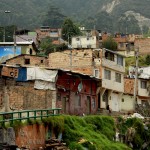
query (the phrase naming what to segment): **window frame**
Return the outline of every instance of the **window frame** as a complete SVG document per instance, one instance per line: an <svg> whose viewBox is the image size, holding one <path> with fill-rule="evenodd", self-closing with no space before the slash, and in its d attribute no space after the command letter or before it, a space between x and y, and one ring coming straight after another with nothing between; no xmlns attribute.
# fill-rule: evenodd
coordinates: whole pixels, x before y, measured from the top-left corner
<svg viewBox="0 0 150 150"><path fill-rule="evenodd" d="M119 83L121 83L122 79L121 81L121 74L117 72L115 74L115 81Z"/></svg>
<svg viewBox="0 0 150 150"><path fill-rule="evenodd" d="M107 69L104 69L104 78L108 80L111 80L111 71Z"/></svg>
<svg viewBox="0 0 150 150"><path fill-rule="evenodd" d="M141 81L140 85L141 89L147 89L147 81L141 80Z"/></svg>

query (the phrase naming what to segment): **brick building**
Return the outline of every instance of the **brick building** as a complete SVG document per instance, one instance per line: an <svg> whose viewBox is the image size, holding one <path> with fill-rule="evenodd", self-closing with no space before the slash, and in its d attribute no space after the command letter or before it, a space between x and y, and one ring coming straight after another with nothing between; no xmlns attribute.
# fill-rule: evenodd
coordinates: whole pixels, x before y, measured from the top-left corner
<svg viewBox="0 0 150 150"><path fill-rule="evenodd" d="M139 48L139 53L142 54L150 54L150 38L136 38L135 41L135 47L138 48Z"/></svg>
<svg viewBox="0 0 150 150"><path fill-rule="evenodd" d="M61 68L66 69L80 73L90 75L102 80L102 82L98 90L97 89L98 101L98 108L105 108L109 104L112 108L112 110L117 111L121 110L120 109L120 98L122 94L124 91L124 78L125 66L124 57L121 55L113 51L105 49L96 49L94 50L88 49L84 50L67 50L62 52L58 52L49 54L49 67L52 68L56 68L60 69Z"/></svg>
<svg viewBox="0 0 150 150"><path fill-rule="evenodd" d="M38 66L43 67L41 66L46 67L48 66L48 62L46 57L37 56L33 55L21 54L23 55L19 55L15 57L11 58L7 60L6 59L6 64L9 65L13 65L28 66Z"/></svg>
<svg viewBox="0 0 150 150"><path fill-rule="evenodd" d="M96 114L98 106L98 97L96 93L98 86L98 84L96 83L100 82L100 80L94 77L90 77L90 76L72 72L70 71L61 71L61 69L58 73L58 78L56 83L57 93L57 100L56 105L58 108L62 108L62 112L66 114L80 115L85 114Z"/></svg>

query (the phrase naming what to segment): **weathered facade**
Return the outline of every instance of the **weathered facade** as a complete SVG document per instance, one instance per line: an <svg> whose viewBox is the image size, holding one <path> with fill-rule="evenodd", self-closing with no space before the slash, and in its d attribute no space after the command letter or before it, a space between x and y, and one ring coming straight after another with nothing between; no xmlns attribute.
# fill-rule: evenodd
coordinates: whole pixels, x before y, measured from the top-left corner
<svg viewBox="0 0 150 150"><path fill-rule="evenodd" d="M6 60L6 64L9 65L13 65L28 66L41 66L46 67L48 66L48 62L46 57L42 57L33 55L27 55L23 54L25 55L21 54L23 55L19 55L10 59Z"/></svg>
<svg viewBox="0 0 150 150"><path fill-rule="evenodd" d="M104 49L98 49L90 50L92 49L88 49L84 50L69 50L62 52L53 53L49 54L49 67L52 68L62 68L67 69L81 73L91 75L96 77L97 78L102 80L101 84L98 89L97 91L98 97L98 108L105 108L109 104L113 111L120 111L119 102L121 98L120 98L122 94L124 91L124 80L125 64L124 57L121 55L117 53L110 50ZM117 103L117 105L117 106L112 104ZM117 98L117 102L116 101Z"/></svg>
<svg viewBox="0 0 150 150"><path fill-rule="evenodd" d="M61 108L62 108L62 113L69 114L77 115L90 114L95 114L97 111L98 104L96 90L97 92L97 87L98 79L90 77L89 76L71 72L63 71L59 71L58 76L57 83L56 81L57 95L57 102L56 107Z"/></svg>

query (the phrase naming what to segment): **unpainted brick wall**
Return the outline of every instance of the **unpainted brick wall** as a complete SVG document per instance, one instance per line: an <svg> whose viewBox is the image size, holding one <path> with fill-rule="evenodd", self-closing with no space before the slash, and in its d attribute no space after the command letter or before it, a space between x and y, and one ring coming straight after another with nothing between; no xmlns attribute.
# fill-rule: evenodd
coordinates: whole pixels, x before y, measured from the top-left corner
<svg viewBox="0 0 150 150"><path fill-rule="evenodd" d="M43 57L34 56L26 55L21 55L23 56L19 56L6 61L6 64L11 65L20 64L21 65L27 65L27 64L25 64L25 59L30 59L30 65L29 63L28 65L35 66L46 66L47 68L48 64L47 58ZM42 61L44 62L41 62Z"/></svg>
<svg viewBox="0 0 150 150"><path fill-rule="evenodd" d="M15 81L9 80L11 81L7 80L6 83L7 88L7 92L9 96L9 108L13 110L17 110L34 109L39 109L52 108L52 100L56 99L56 91L46 90L38 90L34 89L34 82L22 82L18 83L18 86ZM3 110L5 104L4 99L4 84L2 88L1 86L0 95L0 106L2 112L2 108Z"/></svg>
<svg viewBox="0 0 150 150"><path fill-rule="evenodd" d="M135 45L134 43L136 49L137 48L139 47L139 53L142 54L150 54L150 38L139 38L135 39Z"/></svg>

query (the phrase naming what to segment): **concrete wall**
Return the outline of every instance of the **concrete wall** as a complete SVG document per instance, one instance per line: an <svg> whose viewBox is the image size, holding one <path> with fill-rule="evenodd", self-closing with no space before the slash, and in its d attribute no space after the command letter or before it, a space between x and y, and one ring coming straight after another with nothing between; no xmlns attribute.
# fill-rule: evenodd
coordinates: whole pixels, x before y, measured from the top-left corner
<svg viewBox="0 0 150 150"><path fill-rule="evenodd" d="M111 73L111 80L105 79L105 70L104 72L105 68L103 68L102 71L103 72L102 77L102 87L105 88L120 92L124 92L124 74L110 69ZM116 72L121 74L121 83L115 81L115 74Z"/></svg>
<svg viewBox="0 0 150 150"><path fill-rule="evenodd" d="M91 48L98 48L97 45L96 36L89 36L91 37L87 36L80 36L78 37L73 37L72 40L72 47L75 48L90 48L87 46L91 46Z"/></svg>
<svg viewBox="0 0 150 150"><path fill-rule="evenodd" d="M122 96L121 103L121 111L131 111L131 112L135 110L135 105L134 96L132 95L123 94Z"/></svg>
<svg viewBox="0 0 150 150"><path fill-rule="evenodd" d="M144 80L140 79L138 81L138 95L140 96L144 96L149 97L150 95L149 96L150 92L148 88L149 83L148 80ZM143 81L147 82L147 86L146 89L141 88L141 81Z"/></svg>

